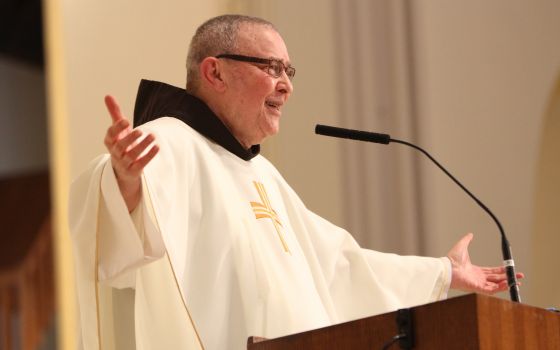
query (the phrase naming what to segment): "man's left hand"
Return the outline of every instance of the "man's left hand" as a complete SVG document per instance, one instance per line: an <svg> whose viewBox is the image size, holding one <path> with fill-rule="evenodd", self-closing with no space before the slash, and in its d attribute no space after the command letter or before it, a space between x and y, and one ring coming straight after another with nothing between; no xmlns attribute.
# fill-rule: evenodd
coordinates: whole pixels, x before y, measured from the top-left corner
<svg viewBox="0 0 560 350"><path fill-rule="evenodd" d="M468 246L473 238L473 234L469 233L459 240L448 253L447 257L450 259L452 267L452 278L450 288L459 290L479 293L490 294L508 290L507 278L506 274L505 267L482 267L472 264L470 258L468 251ZM519 280L525 276L521 273L517 273L516 275Z"/></svg>

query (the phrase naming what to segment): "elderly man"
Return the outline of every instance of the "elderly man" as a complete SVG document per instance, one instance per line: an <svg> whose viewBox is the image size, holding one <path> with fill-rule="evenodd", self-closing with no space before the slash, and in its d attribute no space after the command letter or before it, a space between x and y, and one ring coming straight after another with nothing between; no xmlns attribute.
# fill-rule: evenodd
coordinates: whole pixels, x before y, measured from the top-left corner
<svg viewBox="0 0 560 350"><path fill-rule="evenodd" d="M278 132L282 108L293 91L292 79L295 73L283 40L272 24L261 19L243 16L228 15L214 18L201 25L192 39L187 62L187 91L160 83L144 81L139 90L135 111L135 123L144 125L134 129L121 113L115 100L108 96L105 102L113 121L104 140L110 155L101 156L72 184L71 227L74 239L83 347L87 349L135 348L150 349L243 349L249 335L277 337L444 298L449 287L492 294L506 288L503 268L481 268L470 263L467 247L473 235L467 235L443 258L405 257L361 249L348 233L310 212L273 166L259 154L259 143Z"/></svg>

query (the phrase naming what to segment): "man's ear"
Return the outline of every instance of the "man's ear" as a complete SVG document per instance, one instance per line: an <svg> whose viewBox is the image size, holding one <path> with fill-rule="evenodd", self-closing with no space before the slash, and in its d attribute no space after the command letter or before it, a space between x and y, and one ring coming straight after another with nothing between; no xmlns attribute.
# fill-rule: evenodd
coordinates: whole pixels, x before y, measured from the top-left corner
<svg viewBox="0 0 560 350"><path fill-rule="evenodd" d="M215 90L221 92L225 90L226 86L223 75L222 66L220 60L214 57L207 57L200 63L199 67L201 75L201 80L203 80L206 85Z"/></svg>

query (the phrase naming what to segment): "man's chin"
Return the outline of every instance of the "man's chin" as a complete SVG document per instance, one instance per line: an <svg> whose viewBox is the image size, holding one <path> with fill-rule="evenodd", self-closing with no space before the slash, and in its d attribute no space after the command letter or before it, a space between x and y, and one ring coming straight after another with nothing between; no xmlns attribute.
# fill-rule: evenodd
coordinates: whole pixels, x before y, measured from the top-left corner
<svg viewBox="0 0 560 350"><path fill-rule="evenodd" d="M274 123L276 124L269 125L264 129L262 130L264 131L263 134L267 136L264 137L265 140L268 137L278 134L280 128L279 127L279 123Z"/></svg>

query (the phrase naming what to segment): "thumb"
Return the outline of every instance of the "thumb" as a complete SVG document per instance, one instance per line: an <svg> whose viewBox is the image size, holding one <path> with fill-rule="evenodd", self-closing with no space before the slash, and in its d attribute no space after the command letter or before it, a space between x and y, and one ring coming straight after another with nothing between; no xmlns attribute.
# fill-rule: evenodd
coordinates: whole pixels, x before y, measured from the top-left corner
<svg viewBox="0 0 560 350"><path fill-rule="evenodd" d="M473 233L468 233L460 239L456 245L458 245L465 249L469 246L474 237Z"/></svg>
<svg viewBox="0 0 560 350"><path fill-rule="evenodd" d="M451 249L448 254L448 257L452 260L456 260L454 261L460 260L467 250L469 245L471 242L474 236L472 233L468 233L459 240Z"/></svg>

